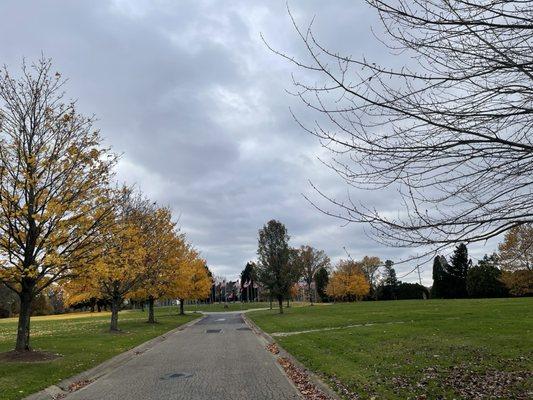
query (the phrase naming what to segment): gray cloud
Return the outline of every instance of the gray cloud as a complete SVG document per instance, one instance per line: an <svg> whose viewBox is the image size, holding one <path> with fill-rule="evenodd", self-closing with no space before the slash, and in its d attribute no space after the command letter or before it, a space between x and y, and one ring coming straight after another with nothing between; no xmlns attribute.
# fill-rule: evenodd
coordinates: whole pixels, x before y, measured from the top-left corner
<svg viewBox="0 0 533 400"><path fill-rule="evenodd" d="M2 17L0 61L15 70L23 58L36 59L42 52L53 59L58 70L70 78L67 95L78 99L79 108L85 113L98 115L98 125L109 144L124 155L118 169L119 178L134 182L156 201L171 206L190 239L202 252L215 272L234 279L247 261L255 257L257 231L268 219L277 218L287 224L294 246L306 243L326 250L333 259L345 256L344 245L355 258L368 254L394 259L406 256L406 251L381 247L367 238L361 226L347 226L314 210L301 194L312 195L309 179L334 196L346 197L346 186L317 160L317 155L328 157L317 142L296 125L289 112L289 106L304 120L311 122L317 117L284 91L290 87L291 73L303 74L267 50L259 37L262 32L271 44L293 54L305 57L305 53L293 29L285 8L285 0L267 1L132 1L124 0L91 2L55 1L13 1L0 3ZM390 57L371 35L370 25L377 26L375 17L364 4L348 0L333 2L295 0L290 2L295 17L305 25L316 15L315 28L318 36L327 46L357 56L365 54L382 61ZM351 191L353 198L394 210L389 194ZM431 273L429 265L423 269L425 283L430 283ZM475 256L494 247L489 245L487 249L475 248ZM409 270L409 264L399 268L399 275Z"/></svg>

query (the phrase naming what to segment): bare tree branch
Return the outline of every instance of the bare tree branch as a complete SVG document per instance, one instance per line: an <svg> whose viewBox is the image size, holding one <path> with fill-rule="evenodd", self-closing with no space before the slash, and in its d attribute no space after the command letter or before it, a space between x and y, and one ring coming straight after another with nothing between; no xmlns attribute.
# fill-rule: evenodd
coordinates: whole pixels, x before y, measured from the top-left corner
<svg viewBox="0 0 533 400"><path fill-rule="evenodd" d="M533 4L527 1L487 0L475 2L463 0L365 0L376 11L387 35L386 44L391 51L402 52L411 63L397 70L370 61L340 54L322 45L314 34L312 23L304 30L289 12L296 31L307 52L307 58L298 59L266 45L274 52L294 64L304 75L294 79L294 95L321 117L313 126L295 117L302 128L318 138L323 147L330 151L331 160L321 160L352 188L372 190L396 188L401 197L397 215L392 216L367 204L356 203L351 198L335 199L315 187L320 198L328 203L312 201L319 210L349 223L363 223L371 225L371 235L380 242L391 246L412 247L432 246L439 250L454 243L484 241L510 229L533 221L532 171L533 167Z"/></svg>

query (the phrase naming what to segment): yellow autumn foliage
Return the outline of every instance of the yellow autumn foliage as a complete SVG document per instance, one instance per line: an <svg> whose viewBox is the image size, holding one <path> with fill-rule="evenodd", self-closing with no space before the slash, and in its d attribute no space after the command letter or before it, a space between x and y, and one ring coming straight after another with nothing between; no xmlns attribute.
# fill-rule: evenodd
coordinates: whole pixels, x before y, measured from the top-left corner
<svg viewBox="0 0 533 400"><path fill-rule="evenodd" d="M163 207L154 207L147 205L147 201L141 200L137 206L122 205L118 208L128 211L121 216L115 215L115 223L102 232L100 252L88 269L64 285L65 297L68 305L94 298L121 301L126 298L141 300L154 300L164 298L199 299L208 297L212 285L205 266L205 262L186 240L186 236L178 231L169 208ZM131 202L132 193L126 193L127 201Z"/></svg>
<svg viewBox="0 0 533 400"><path fill-rule="evenodd" d="M205 299L205 298L209 297L212 281L208 274L205 262L199 255L197 251L189 247L183 258L180 261L180 266L179 273L176 278L172 293L173 297L183 300Z"/></svg>
<svg viewBox="0 0 533 400"><path fill-rule="evenodd" d="M362 271L355 269L341 270L333 271L326 288L326 294L334 299L343 300L349 300L351 299L360 300L370 292L370 284Z"/></svg>

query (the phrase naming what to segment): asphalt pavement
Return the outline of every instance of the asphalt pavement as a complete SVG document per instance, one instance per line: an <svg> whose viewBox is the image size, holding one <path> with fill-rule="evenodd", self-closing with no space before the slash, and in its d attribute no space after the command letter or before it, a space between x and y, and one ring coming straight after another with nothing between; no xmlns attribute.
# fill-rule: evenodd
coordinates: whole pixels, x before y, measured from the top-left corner
<svg viewBox="0 0 533 400"><path fill-rule="evenodd" d="M289 381L272 355L264 349L264 345L245 323L240 313L212 313L197 323L181 331L170 334L167 339L131 359L82 389L66 396L67 400L228 400L244 399L249 400L284 400L300 398L296 389Z"/></svg>

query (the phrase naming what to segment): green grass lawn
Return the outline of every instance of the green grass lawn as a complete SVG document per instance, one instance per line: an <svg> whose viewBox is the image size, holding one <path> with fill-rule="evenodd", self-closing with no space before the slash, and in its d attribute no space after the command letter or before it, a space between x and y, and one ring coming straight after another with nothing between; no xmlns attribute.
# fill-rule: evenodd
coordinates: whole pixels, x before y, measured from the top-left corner
<svg viewBox="0 0 533 400"><path fill-rule="evenodd" d="M237 311L253 309L258 308L269 308L269 302L228 302L226 308L224 303L202 304L196 304L185 305L185 311L188 312L200 311L213 312L220 312ZM309 304L308 303L290 302L291 307L296 307ZM277 308L277 304L278 303L274 302L272 307ZM286 305L284 301L284 309Z"/></svg>
<svg viewBox="0 0 533 400"><path fill-rule="evenodd" d="M511 299L449 300L368 302L337 304L326 307L304 307L288 309L283 316L271 311L252 312L248 315L265 331L274 334L277 341L305 365L322 376L340 393L344 393L347 398L375 399L490 399L499 398L529 399L533 390L533 298ZM323 328L319 331L280 336L279 333L298 332Z"/></svg>
<svg viewBox="0 0 533 400"><path fill-rule="evenodd" d="M33 317L31 323L31 345L34 349L58 353L64 356L51 362L35 363L1 363L0 368L0 399L4 400L19 399L94 366L113 356L125 351L194 319L195 315L178 316L178 308L156 308L156 317L158 324L146 324L146 313L136 310L120 312L119 327L124 333L112 334L108 332L110 314L106 312L92 314L88 313L67 314L55 316ZM17 323L16 319L0 319L0 352L11 350L14 346Z"/></svg>

